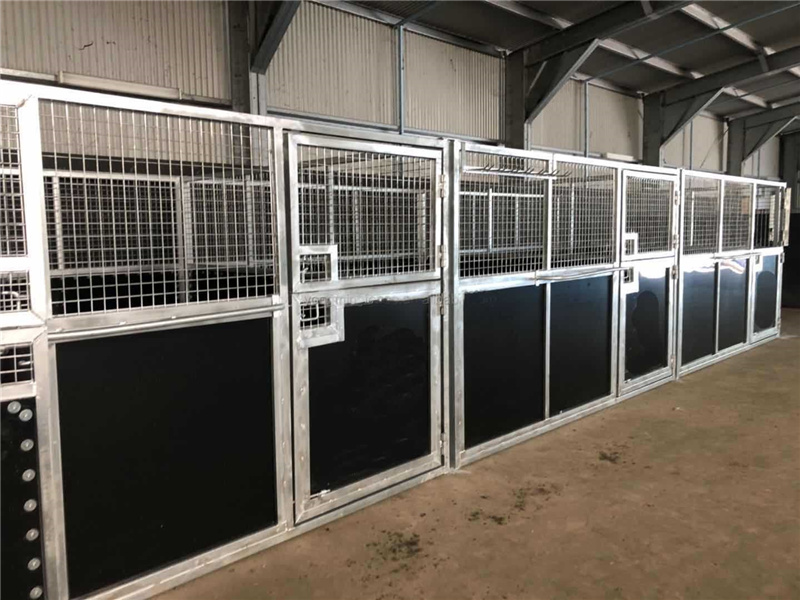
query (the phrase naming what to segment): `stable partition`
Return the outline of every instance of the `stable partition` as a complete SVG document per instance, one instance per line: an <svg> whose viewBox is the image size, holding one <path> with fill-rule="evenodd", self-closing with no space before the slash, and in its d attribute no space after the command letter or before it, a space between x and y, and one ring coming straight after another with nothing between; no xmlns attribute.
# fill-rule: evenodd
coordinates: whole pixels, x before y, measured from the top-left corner
<svg viewBox="0 0 800 600"><path fill-rule="evenodd" d="M628 396L670 379L673 374L674 283L677 239L678 172L578 157L456 143L454 150L454 204L452 214L452 342L453 464L463 465L615 402L619 396Z"/></svg>
<svg viewBox="0 0 800 600"><path fill-rule="evenodd" d="M783 183L691 171L682 171L679 302L678 307L678 354L679 374L686 374L779 335L780 283L785 226L788 222L788 197Z"/></svg>
<svg viewBox="0 0 800 600"><path fill-rule="evenodd" d="M141 600L523 440L609 406L779 335L783 247L789 226L784 184L424 137L398 135L5 81L0 83L0 402L2 448L1 597Z"/></svg>

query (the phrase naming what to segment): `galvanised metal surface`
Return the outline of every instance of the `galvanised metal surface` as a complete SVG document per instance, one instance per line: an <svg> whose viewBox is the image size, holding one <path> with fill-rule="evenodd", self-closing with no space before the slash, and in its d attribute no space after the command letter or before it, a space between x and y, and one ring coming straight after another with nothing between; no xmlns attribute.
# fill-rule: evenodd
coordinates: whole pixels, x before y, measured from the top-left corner
<svg viewBox="0 0 800 600"><path fill-rule="evenodd" d="M35 397L46 595L64 600L94 586L77 580L75 591L69 586L68 522L65 518L61 448L62 422L60 418L58 369L66 364L60 349L82 342L125 346L143 334L178 337L202 331L201 325L235 328L260 323L270 331L271 392L276 520L215 548L193 549L176 563L146 565L150 572L123 582L112 576L90 599L145 598L399 492L442 473L636 395L675 377L774 338L779 334L785 192L782 184L539 152L518 151L455 141L375 132L41 86L0 82L5 108L2 135L2 205L8 243L0 248L0 273L23 275L2 298L1 403ZM313 441L309 426L325 396L311 401L311 382L337 379L313 376L320 357L335 365L338 344L360 350L376 343L390 353L413 345L428 370L415 389L426 416L415 421L423 450L400 454L397 463L373 464L374 455L347 448L360 467L338 479L324 468L312 482ZM538 298L530 310L541 323L531 337L542 374L528 373L542 392L522 401L519 420L474 395L465 401L465 340L472 316L464 302L516 294ZM684 301L688 273L699 269L711 272L709 354L690 363L682 360ZM558 372L574 349L569 340L601 323L596 363L604 364L589 395L565 394ZM55 311L52 282L72 276L91 299L69 316ZM120 275L171 271L178 272L174 297L165 288L118 282ZM465 421L477 405L500 425L467 440ZM601 314L590 322L572 289L604 291L586 306L602 306ZM499 340L495 351L516 360L524 354ZM482 307L483 318L495 323L502 316L491 302ZM414 328L403 324L410 310L424 343L411 344ZM585 323L575 336L565 335L564 322ZM91 277L117 280L94 293ZM492 369L485 369L479 387L492 389ZM256 275L270 269L272 282L260 284ZM94 382L75 369L80 386ZM270 291L239 298L259 286ZM376 398L367 383L358 392ZM748 293L743 314L742 281Z"/></svg>

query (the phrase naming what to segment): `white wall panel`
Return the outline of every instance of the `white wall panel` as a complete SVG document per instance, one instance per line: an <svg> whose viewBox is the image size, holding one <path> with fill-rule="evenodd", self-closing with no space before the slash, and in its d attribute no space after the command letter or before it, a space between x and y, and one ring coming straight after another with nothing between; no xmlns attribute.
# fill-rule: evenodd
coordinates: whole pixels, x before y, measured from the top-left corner
<svg viewBox="0 0 800 600"><path fill-rule="evenodd" d="M690 168L707 171L724 172L726 167L726 159L727 129L723 121L710 116L702 115L693 118L693 132L689 124L671 140L664 149L664 163L669 166ZM693 150L690 161L690 146Z"/></svg>
<svg viewBox="0 0 800 600"><path fill-rule="evenodd" d="M500 107L503 85L503 63L501 59L409 32L405 32L406 124L408 128L496 140L500 138Z"/></svg>
<svg viewBox="0 0 800 600"><path fill-rule="evenodd" d="M230 80L226 4L222 1L146 1L36 2L4 1L0 4L0 65L5 68L54 75L64 72L180 89L183 93L225 100L230 100Z"/></svg>
<svg viewBox="0 0 800 600"><path fill-rule="evenodd" d="M584 117L582 84L576 81L569 81L563 87L543 110L538 117L529 124L528 135L528 142L530 147L540 147L555 148L570 151L583 151L583 125Z"/></svg>
<svg viewBox="0 0 800 600"><path fill-rule="evenodd" d="M775 178L779 177L780 146L780 138L777 136L767 142L757 151L743 163L742 172L743 175L764 178Z"/></svg>
<svg viewBox="0 0 800 600"><path fill-rule="evenodd" d="M269 108L384 124L396 123L396 35L392 28L383 24L311 2L303 2L285 35L265 76L256 76L259 112L264 112L265 106Z"/></svg>

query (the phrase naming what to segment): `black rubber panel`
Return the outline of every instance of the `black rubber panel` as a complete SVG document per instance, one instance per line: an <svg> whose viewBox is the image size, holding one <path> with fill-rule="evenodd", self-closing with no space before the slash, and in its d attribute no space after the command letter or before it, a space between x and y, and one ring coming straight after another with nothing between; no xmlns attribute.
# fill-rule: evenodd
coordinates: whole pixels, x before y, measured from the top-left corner
<svg viewBox="0 0 800 600"><path fill-rule="evenodd" d="M16 412L8 411L13 402L0 403L0 557L0 597L4 600L27 599L36 587L44 590L41 521L41 503L39 489L40 476L38 464L38 447L35 400L31 398L16 401L13 407ZM33 478L22 475L27 472L35 474ZM38 567L30 560L39 561Z"/></svg>
<svg viewBox="0 0 800 600"><path fill-rule="evenodd" d="M464 394L465 412L464 423L466 447L472 447L544 419L544 286L530 286L494 291L466 294L464 308Z"/></svg>
<svg viewBox="0 0 800 600"><path fill-rule="evenodd" d="M629 381L648 374L668 366L669 362L668 350L669 270L661 266L644 265L637 267L639 279L639 292L626 295L625 352L625 380Z"/></svg>
<svg viewBox="0 0 800 600"><path fill-rule="evenodd" d="M550 405L550 415L552 416L610 394L611 361L612 277L605 276L551 284Z"/></svg>
<svg viewBox="0 0 800 600"><path fill-rule="evenodd" d="M719 333L718 331L719 351L745 342L747 337L748 280L747 259L736 259L719 262L720 290L718 323Z"/></svg>
<svg viewBox="0 0 800 600"><path fill-rule="evenodd" d="M755 312L754 327L755 332L759 332L776 327L777 281L777 273L778 257L774 255L761 257L763 266L761 271L757 273L756 282Z"/></svg>
<svg viewBox="0 0 800 600"><path fill-rule="evenodd" d="M382 302L344 307L345 341L309 349L310 469L312 494L339 488L431 453L430 308L428 301L423 299L403 302Z"/></svg>
<svg viewBox="0 0 800 600"><path fill-rule="evenodd" d="M696 267L692 270L686 269L684 273L683 290L683 311L682 364L685 365L704 357L714 354L715 346L715 298L716 272L714 263L710 261L707 265Z"/></svg>
<svg viewBox="0 0 800 600"><path fill-rule="evenodd" d="M77 597L164 566L270 526L277 523L270 318L65 343L56 346L62 445L68 572L71 597Z"/></svg>

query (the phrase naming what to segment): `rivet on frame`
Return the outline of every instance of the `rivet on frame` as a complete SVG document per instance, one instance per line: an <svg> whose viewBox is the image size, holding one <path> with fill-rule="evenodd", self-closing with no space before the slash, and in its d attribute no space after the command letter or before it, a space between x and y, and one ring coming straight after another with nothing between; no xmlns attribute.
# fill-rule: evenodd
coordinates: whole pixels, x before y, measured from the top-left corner
<svg viewBox="0 0 800 600"><path fill-rule="evenodd" d="M35 470L32 469L28 469L23 472L22 476L22 480L25 482L29 482L36 478L36 474Z"/></svg>
<svg viewBox="0 0 800 600"><path fill-rule="evenodd" d="M26 439L21 442L20 447L22 451L26 452L32 450L34 446L34 441L30 439Z"/></svg>
<svg viewBox="0 0 800 600"><path fill-rule="evenodd" d="M35 528L31 528L33 529L30 529L26 532L25 539L30 542L37 540L39 536L39 530Z"/></svg>
<svg viewBox="0 0 800 600"><path fill-rule="evenodd" d="M36 600L42 597L43 591L41 587L39 586L35 586L37 587L32 588L29 593L29 598L31 598L31 600Z"/></svg>
<svg viewBox="0 0 800 600"><path fill-rule="evenodd" d="M34 571L38 569L41 565L41 560L37 557L33 557L35 558L30 559L27 565L28 570L30 571Z"/></svg>
<svg viewBox="0 0 800 600"><path fill-rule="evenodd" d="M32 512L37 509L38 504L36 500L34 499L29 499L24 503L23 508L26 512Z"/></svg>
<svg viewBox="0 0 800 600"><path fill-rule="evenodd" d="M7 409L10 414L17 414L21 409L21 405L18 401L14 401L9 403Z"/></svg>
<svg viewBox="0 0 800 600"><path fill-rule="evenodd" d="M30 409L26 409L21 411L19 415L19 419L24 422L30 421L33 417L33 413Z"/></svg>

